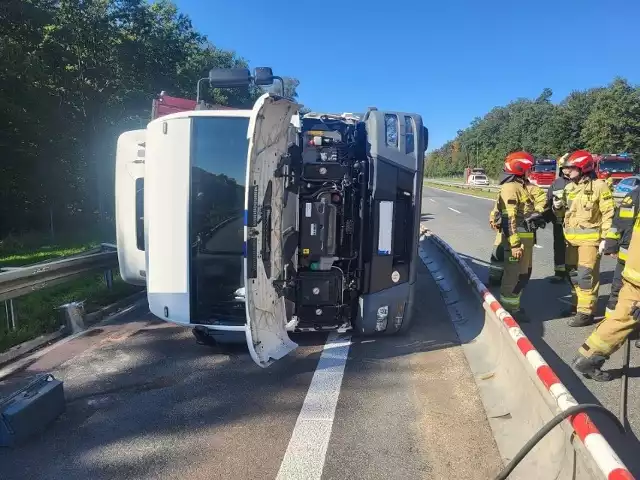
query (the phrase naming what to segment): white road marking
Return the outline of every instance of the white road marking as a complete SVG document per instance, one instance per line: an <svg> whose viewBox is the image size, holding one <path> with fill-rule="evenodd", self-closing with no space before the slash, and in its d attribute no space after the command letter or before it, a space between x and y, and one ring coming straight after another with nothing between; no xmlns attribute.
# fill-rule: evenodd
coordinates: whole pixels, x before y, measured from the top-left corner
<svg viewBox="0 0 640 480"><path fill-rule="evenodd" d="M429 198L430 201L434 203L438 203L432 198Z"/></svg>
<svg viewBox="0 0 640 480"><path fill-rule="evenodd" d="M324 466L326 453L331 435L334 418L351 341L351 335L339 335L333 331L329 336L325 345L294 428L288 447L283 459L276 480L320 480Z"/></svg>
<svg viewBox="0 0 640 480"><path fill-rule="evenodd" d="M543 247L543 246L536 244L534 244L534 247L540 249L544 248Z"/></svg>
<svg viewBox="0 0 640 480"><path fill-rule="evenodd" d="M461 212L451 207L449 207L447 208L459 214L461 214Z"/></svg>

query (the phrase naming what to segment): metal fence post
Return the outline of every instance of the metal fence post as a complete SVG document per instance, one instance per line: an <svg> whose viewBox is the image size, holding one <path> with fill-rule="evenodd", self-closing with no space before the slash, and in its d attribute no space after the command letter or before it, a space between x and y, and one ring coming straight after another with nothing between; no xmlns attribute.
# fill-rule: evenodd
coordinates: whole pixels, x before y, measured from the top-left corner
<svg viewBox="0 0 640 480"><path fill-rule="evenodd" d="M113 285L113 270L109 269L104 271L104 276L105 282L106 284L108 289L111 290Z"/></svg>
<svg viewBox="0 0 640 480"><path fill-rule="evenodd" d="M16 318L14 305L13 300L14 299L10 299L9 301L10 305L11 317L11 324L12 330L16 331Z"/></svg>

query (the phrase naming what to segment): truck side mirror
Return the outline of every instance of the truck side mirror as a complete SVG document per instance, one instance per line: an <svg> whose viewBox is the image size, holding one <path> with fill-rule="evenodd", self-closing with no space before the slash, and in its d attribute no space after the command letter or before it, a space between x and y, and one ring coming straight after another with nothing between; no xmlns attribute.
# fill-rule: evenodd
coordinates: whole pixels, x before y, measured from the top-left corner
<svg viewBox="0 0 640 480"><path fill-rule="evenodd" d="M233 88L247 86L251 83L251 77L249 69L245 68L231 68L227 69L223 68L214 68L210 70L208 79L211 86L217 88Z"/></svg>
<svg viewBox="0 0 640 480"><path fill-rule="evenodd" d="M254 71L254 83L259 86L263 86L272 85L274 80L272 69L269 67L256 67Z"/></svg>

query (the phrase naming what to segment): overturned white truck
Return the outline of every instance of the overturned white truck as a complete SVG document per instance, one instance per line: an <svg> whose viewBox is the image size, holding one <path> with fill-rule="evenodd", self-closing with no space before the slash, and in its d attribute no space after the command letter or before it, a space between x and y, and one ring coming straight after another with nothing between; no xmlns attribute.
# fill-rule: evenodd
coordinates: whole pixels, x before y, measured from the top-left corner
<svg viewBox="0 0 640 480"><path fill-rule="evenodd" d="M395 334L409 328L418 258L417 249L423 172L428 133L419 114L370 110L362 116L319 114L298 115L298 104L274 94L263 94L251 110L199 110L172 114L151 121L146 129L127 132L118 138L116 184L117 241L121 275L126 282L146 285L150 311L163 320L191 327L223 342L235 336L246 340L253 360L263 368L298 346L289 338L287 331L353 330L360 334ZM209 79L214 87L234 86L254 80L246 69L212 71Z"/></svg>

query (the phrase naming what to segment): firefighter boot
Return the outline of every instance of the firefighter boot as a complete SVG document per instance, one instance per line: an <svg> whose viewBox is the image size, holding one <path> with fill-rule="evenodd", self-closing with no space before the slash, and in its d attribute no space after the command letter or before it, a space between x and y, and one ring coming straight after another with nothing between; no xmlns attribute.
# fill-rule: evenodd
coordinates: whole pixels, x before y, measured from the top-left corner
<svg viewBox="0 0 640 480"><path fill-rule="evenodd" d="M549 282L554 284L558 284L566 282L566 274L565 272L561 272L557 271L553 276L548 277Z"/></svg>
<svg viewBox="0 0 640 480"><path fill-rule="evenodd" d="M577 312L567 323L569 327L582 327L590 325L594 322L594 316L586 314L581 312Z"/></svg>
<svg viewBox="0 0 640 480"><path fill-rule="evenodd" d="M607 382L613 379L613 376L608 372L600 370L606 359L604 356L597 355L587 358L581 355L577 355L572 362L575 369L587 378L602 382Z"/></svg>
<svg viewBox="0 0 640 480"><path fill-rule="evenodd" d="M525 311L523 308L519 308L519 309L513 312L512 316L516 322L521 323L527 323L531 322Z"/></svg>

